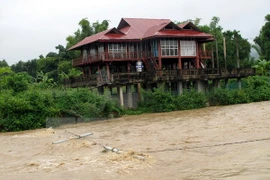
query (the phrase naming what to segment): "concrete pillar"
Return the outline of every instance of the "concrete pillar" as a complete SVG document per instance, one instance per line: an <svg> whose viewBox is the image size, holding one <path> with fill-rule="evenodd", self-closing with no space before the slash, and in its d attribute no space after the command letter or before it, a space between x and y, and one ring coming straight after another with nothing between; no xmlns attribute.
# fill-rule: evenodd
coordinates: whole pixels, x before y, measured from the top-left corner
<svg viewBox="0 0 270 180"><path fill-rule="evenodd" d="M215 86L215 88L221 88L221 86L220 79L216 79L214 80Z"/></svg>
<svg viewBox="0 0 270 180"><path fill-rule="evenodd" d="M132 108L133 106L133 102L131 89L131 85L126 85L126 89L127 99L127 107Z"/></svg>
<svg viewBox="0 0 270 180"><path fill-rule="evenodd" d="M119 101L120 106L124 106L123 92L123 90L121 86L119 86L118 88L117 86L117 90Z"/></svg>
<svg viewBox="0 0 270 180"><path fill-rule="evenodd" d="M197 80L196 83L196 90L199 92L204 92L205 88L205 86L204 81L200 80Z"/></svg>
<svg viewBox="0 0 270 180"><path fill-rule="evenodd" d="M229 88L228 83L228 79L225 79L225 88L228 89Z"/></svg>
<svg viewBox="0 0 270 180"><path fill-rule="evenodd" d="M181 95L183 92L183 82L182 81L178 81L177 84L177 95Z"/></svg>
<svg viewBox="0 0 270 180"><path fill-rule="evenodd" d="M242 88L241 78L239 78L237 79L238 89L240 89Z"/></svg>

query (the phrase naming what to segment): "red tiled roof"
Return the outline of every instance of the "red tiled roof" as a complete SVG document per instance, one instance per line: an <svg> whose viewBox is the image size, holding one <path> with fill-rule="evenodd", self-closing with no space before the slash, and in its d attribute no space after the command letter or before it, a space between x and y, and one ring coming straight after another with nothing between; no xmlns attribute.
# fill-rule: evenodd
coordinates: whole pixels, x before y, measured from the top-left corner
<svg viewBox="0 0 270 180"><path fill-rule="evenodd" d="M85 38L81 41L75 45L69 48L68 50L77 49L82 46L96 41L101 38L108 32L112 29L107 29L109 30L106 30L91 36L89 36Z"/></svg>
<svg viewBox="0 0 270 180"><path fill-rule="evenodd" d="M135 18L123 18L121 21L123 20L124 21L128 24L130 25L130 29L128 33L127 34L127 38L137 39L141 39L144 35L149 29L150 28L154 26L158 26L162 24L167 24L171 22L169 19L153 19ZM122 31L121 30L121 29L118 30ZM119 26L117 27L119 28Z"/></svg>
<svg viewBox="0 0 270 180"><path fill-rule="evenodd" d="M188 21L181 24L178 24L178 26L182 29L188 24L190 23Z"/></svg>
<svg viewBox="0 0 270 180"><path fill-rule="evenodd" d="M196 30L199 31L199 30L192 22L188 21L187 22L180 24L177 25L182 29L183 29L187 26L189 25L190 26L194 29L192 30Z"/></svg>
<svg viewBox="0 0 270 180"><path fill-rule="evenodd" d="M114 41L135 40L139 40L144 38L159 37L182 37L203 38L208 39L212 38L212 35L199 31L196 26L189 22L182 24L178 25L178 26L174 24L171 20L167 19L155 19L133 18L122 18L117 28L113 28L99 33L91 36L87 37L77 44L68 49L78 49L83 46L90 43L98 41ZM182 29L189 24L193 29ZM164 29L167 25L175 28L173 29ZM181 27L178 29L176 28Z"/></svg>

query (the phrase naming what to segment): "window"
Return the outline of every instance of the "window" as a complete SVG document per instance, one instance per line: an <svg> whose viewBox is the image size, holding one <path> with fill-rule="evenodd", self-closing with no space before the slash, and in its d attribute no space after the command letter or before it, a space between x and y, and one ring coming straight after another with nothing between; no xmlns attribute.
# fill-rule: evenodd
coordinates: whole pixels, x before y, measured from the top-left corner
<svg viewBox="0 0 270 180"><path fill-rule="evenodd" d="M181 51L181 56L196 56L196 43L193 39L193 41L182 41L181 39L180 43Z"/></svg>
<svg viewBox="0 0 270 180"><path fill-rule="evenodd" d="M103 44L99 44L98 47L98 54L99 52L98 56L99 54L99 59L104 60L105 58L104 49L104 45Z"/></svg>
<svg viewBox="0 0 270 180"><path fill-rule="evenodd" d="M88 50L84 49L82 55L83 55L83 59L84 61L87 60L87 51Z"/></svg>
<svg viewBox="0 0 270 180"><path fill-rule="evenodd" d="M108 45L108 51L111 52L117 53L118 52L126 52L126 45L123 43L111 43L109 44Z"/></svg>
<svg viewBox="0 0 270 180"><path fill-rule="evenodd" d="M126 55L126 44L122 43L112 43L108 44L109 59L110 58L116 58L116 59L120 58L124 58Z"/></svg>
<svg viewBox="0 0 270 180"><path fill-rule="evenodd" d="M173 39L164 39L162 40L161 41L161 48L162 56L178 56L178 41Z"/></svg>
<svg viewBox="0 0 270 180"><path fill-rule="evenodd" d="M91 56L96 55L96 49L93 47L91 47L90 50L90 54Z"/></svg>
<svg viewBox="0 0 270 180"><path fill-rule="evenodd" d="M129 43L129 57L132 58L139 58L140 56L140 51L139 53L140 49L140 44L136 42L132 43Z"/></svg>

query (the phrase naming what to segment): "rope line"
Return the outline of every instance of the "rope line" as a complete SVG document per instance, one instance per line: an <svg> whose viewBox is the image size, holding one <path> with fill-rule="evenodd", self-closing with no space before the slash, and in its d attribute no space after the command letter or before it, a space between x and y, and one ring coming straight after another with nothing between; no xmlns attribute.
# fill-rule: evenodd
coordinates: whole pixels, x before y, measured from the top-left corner
<svg viewBox="0 0 270 180"><path fill-rule="evenodd" d="M178 151L187 150L203 148L213 147L222 146L232 145L239 144L253 143L254 142L265 141L270 140L270 138L264 138L262 139L248 140L244 141L240 141L224 143L210 145L200 146L189 147L181 148L166 149L158 150L143 151L143 153L155 153L171 151Z"/></svg>

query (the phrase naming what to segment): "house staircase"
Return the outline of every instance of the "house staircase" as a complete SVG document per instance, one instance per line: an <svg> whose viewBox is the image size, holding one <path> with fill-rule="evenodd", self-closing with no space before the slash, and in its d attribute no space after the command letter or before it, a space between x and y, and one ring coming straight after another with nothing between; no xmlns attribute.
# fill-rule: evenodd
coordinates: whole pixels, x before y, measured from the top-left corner
<svg viewBox="0 0 270 180"><path fill-rule="evenodd" d="M155 57L151 54L150 53L147 57L143 58L143 61L145 65L147 70L150 71L157 70L159 67L157 63L157 57Z"/></svg>

